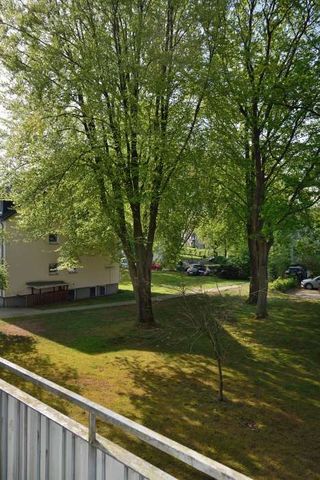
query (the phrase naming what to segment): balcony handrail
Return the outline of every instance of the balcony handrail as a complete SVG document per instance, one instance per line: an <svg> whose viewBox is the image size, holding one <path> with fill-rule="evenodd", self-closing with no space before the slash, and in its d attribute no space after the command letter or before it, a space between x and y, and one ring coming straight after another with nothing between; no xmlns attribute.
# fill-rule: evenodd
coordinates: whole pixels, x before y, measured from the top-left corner
<svg viewBox="0 0 320 480"><path fill-rule="evenodd" d="M73 403L89 413L89 442L95 444L96 428L96 418L118 427L148 444L176 458L197 470L210 476L216 480L251 480L250 478L232 469L170 439L119 414L57 384L25 369L1 357L0 358L0 366L22 378L52 393Z"/></svg>

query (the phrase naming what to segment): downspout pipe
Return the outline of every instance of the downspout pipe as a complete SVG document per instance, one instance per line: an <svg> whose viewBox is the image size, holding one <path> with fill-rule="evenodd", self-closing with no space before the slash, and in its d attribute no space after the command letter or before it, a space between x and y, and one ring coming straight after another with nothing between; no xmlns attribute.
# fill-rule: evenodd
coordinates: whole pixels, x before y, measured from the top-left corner
<svg viewBox="0 0 320 480"><path fill-rule="evenodd" d="M0 264L3 265L5 260L4 247L4 224L3 220L0 220L1 226L1 247ZM0 291L1 301L1 302L0 306L4 306L4 291L2 288Z"/></svg>

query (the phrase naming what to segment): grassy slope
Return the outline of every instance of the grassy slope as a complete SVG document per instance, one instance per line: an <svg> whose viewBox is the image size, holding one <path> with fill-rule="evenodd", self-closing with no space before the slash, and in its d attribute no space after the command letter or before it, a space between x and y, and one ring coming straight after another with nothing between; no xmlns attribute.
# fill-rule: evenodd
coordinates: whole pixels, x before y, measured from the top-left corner
<svg viewBox="0 0 320 480"><path fill-rule="evenodd" d="M291 300L284 296L273 297L270 307L270 318L266 321L254 320L252 307L245 305L240 297L230 295L227 299L228 308L234 312L234 320L226 326L225 341L227 354L225 362L225 381L227 402L221 404L215 401L216 368L210 357L210 350L206 340L201 340L190 353L190 343L183 335L180 342L173 341L172 326L181 315L181 300L170 300L155 306L156 315L163 328L152 332L141 331L134 324L134 306L37 317L2 321L0 327L12 329L12 333L28 333L33 337L4 337L0 339L3 355L53 380L77 390L82 394L238 470L258 479L294 480L302 478L319 479L319 429L316 424L319 413L319 355L320 302ZM186 480L207 478L183 468L177 463L126 437L117 430L99 424L100 431L156 464ZM57 406L86 423L86 415L63 403Z"/></svg>

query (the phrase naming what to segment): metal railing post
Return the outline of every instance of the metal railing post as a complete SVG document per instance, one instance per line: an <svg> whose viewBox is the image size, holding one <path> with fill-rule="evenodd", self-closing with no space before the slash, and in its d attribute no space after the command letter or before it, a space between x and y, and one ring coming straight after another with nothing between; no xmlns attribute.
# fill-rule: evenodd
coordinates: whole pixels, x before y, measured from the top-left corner
<svg viewBox="0 0 320 480"><path fill-rule="evenodd" d="M94 444L96 441L96 416L94 412L89 411L89 439L88 439L90 444Z"/></svg>

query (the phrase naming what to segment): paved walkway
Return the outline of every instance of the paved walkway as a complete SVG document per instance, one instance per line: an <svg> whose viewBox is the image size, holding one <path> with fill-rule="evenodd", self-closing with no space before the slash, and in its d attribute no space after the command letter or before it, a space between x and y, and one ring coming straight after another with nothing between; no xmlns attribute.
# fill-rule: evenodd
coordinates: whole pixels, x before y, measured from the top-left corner
<svg viewBox="0 0 320 480"><path fill-rule="evenodd" d="M89 310L107 308L134 305L136 300L131 300L129 301L122 301L109 303L105 303L81 305L75 305L68 307L63 307L46 309L22 308L0 308L0 319L40 315L44 315L58 313ZM214 294L218 294L221 292L229 290L238 289L245 284L239 284L237 285L233 285L217 287L206 290L206 291ZM169 294L167 295L156 296L152 298L153 302L160 302L181 297L181 294ZM187 296L201 293L201 290L186 293Z"/></svg>

